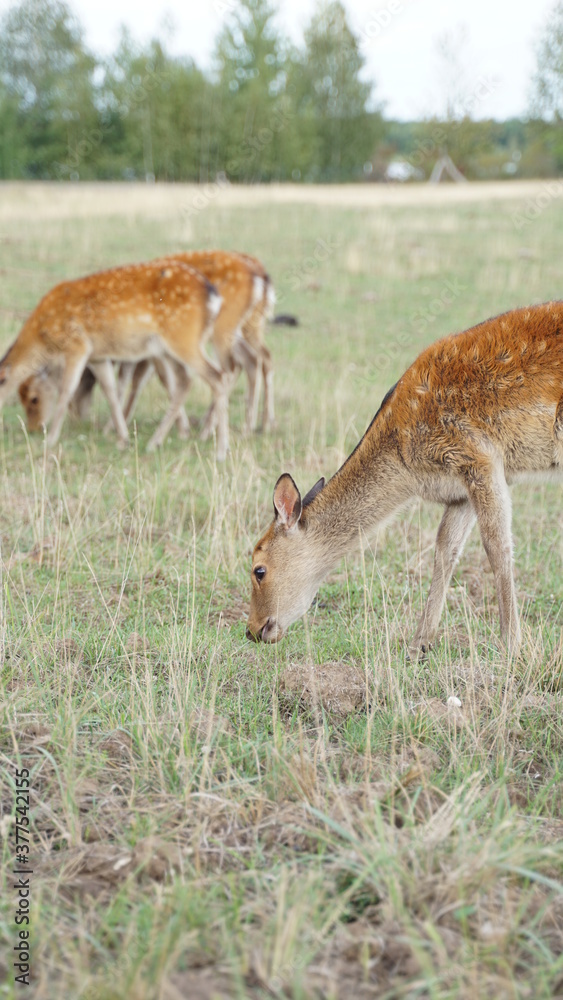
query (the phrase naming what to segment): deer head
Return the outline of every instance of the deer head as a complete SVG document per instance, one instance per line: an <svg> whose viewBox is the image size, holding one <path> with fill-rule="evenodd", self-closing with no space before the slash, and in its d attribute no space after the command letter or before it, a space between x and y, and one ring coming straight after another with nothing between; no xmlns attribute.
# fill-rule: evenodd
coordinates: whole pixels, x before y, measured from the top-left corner
<svg viewBox="0 0 563 1000"><path fill-rule="evenodd" d="M324 570L318 543L308 529L307 507L326 484L324 479L319 480L303 500L295 483L289 474L284 474L277 481L273 495L274 519L268 530L255 547L252 560L250 610L246 635L253 641L275 642L281 639L287 628L307 611L324 576Z"/></svg>
<svg viewBox="0 0 563 1000"><path fill-rule="evenodd" d="M20 384L18 391L21 403L26 413L26 420L28 431L33 432L40 431L48 422L52 414L57 397L57 386L55 376L50 376L45 368L37 374L31 376Z"/></svg>

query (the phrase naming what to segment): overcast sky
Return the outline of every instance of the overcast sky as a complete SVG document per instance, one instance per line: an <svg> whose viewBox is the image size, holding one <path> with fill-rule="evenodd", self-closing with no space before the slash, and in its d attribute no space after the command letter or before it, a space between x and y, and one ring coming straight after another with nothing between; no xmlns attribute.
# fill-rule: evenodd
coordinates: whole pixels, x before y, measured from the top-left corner
<svg viewBox="0 0 563 1000"><path fill-rule="evenodd" d="M502 118L526 113L529 99L530 78L535 66L534 45L555 0L440 0L344 0L352 26L361 38L368 73L376 82L376 98L384 103L387 116L408 119L441 112L444 106L444 91L436 48L437 37L462 25L467 28L467 41L459 71L469 100L474 93L473 116ZM161 30L163 18L168 17L174 25L169 46L174 53L190 54L202 68L209 67L215 38L230 8L235 6L237 0L165 0L149 3L144 0L71 0L70 5L78 14L86 30L88 44L99 52L109 52L116 44L120 24L125 23L139 39L145 40ZM316 4L316 0L278 0L280 27L298 42ZM9 0L0 0L0 12L11 6Z"/></svg>

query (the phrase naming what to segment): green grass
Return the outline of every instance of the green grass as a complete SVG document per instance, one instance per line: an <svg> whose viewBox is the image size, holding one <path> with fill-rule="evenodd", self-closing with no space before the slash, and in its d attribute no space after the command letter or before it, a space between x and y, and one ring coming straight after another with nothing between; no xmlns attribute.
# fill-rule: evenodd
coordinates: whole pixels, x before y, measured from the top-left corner
<svg viewBox="0 0 563 1000"><path fill-rule="evenodd" d="M560 485L520 486L513 491L516 576L526 641L517 663L502 659L494 585L476 532L472 537L450 590L440 641L426 664L409 661L405 649L428 589L439 508L414 506L330 576L310 613L277 647L255 646L244 639L251 548L270 518L272 485L282 471L290 471L304 492L322 474L331 476L359 438L388 388L427 343L505 309L561 296L563 208L556 200L522 233L510 218L521 205L515 187L515 201L429 204L361 210L293 204L229 207L212 201L186 228L178 211L158 219L130 214L59 220L26 214L0 231L0 339L7 344L44 291L62 278L191 246L239 247L264 259L278 288L279 310L299 315L299 328L271 328L268 337L275 361L277 431L243 439L243 380L232 399L232 452L223 467L215 464L213 442L169 440L157 456L143 451L165 402L157 385L148 387L138 407L136 437L126 454L100 432L108 414L100 398L89 423L67 419L59 447L50 453L41 438L27 439L16 403L4 409L0 441L2 857L0 995L76 1000L215 1000L219 998L550 998L563 992L562 494ZM14 986L13 767L26 765L32 773L32 988ZM281 679L288 664L355 665L366 680L367 700L347 714L286 693ZM206 387L193 385L187 409L201 418L209 402ZM463 702L459 713L445 707L452 693Z"/></svg>

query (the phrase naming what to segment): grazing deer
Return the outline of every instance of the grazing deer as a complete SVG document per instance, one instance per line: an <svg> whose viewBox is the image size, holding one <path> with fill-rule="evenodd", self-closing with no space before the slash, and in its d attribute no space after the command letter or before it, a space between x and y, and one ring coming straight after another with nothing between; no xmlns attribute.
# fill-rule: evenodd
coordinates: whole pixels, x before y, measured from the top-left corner
<svg viewBox="0 0 563 1000"><path fill-rule="evenodd" d="M200 271L217 289L224 300L213 330L212 343L221 368L231 376L229 381L231 390L241 367L245 370L248 381L246 405L245 428L248 433L256 427L260 372L264 372L264 429L273 425L272 365L270 353L264 342L264 326L272 312L275 296L271 280L261 262L247 254L215 250L211 251L191 251L173 255L173 259L178 259ZM213 425L213 406L205 422L203 436L208 434Z"/></svg>
<svg viewBox="0 0 563 1000"><path fill-rule="evenodd" d="M290 475L282 475L274 489L274 521L254 549L248 638L276 642L291 624L307 611L324 577L355 544L415 497L445 505L436 541L433 576L429 596L414 638L414 649L426 651L436 635L449 581L475 519L494 574L499 606L501 632L510 652L517 652L521 637L512 566L511 507L508 485L532 474L550 477L563 473L563 301L513 311L486 321L465 332L446 337L426 349L387 394L366 433L348 459L328 483L321 479L303 499Z"/></svg>
<svg viewBox="0 0 563 1000"><path fill-rule="evenodd" d="M255 350L243 338L243 328L263 299L264 291L264 281L241 255L223 250L180 252L164 259L180 262L199 271L217 290L222 300L221 307L214 323L211 339L218 362L226 377L227 393L231 391L237 371L243 366L248 374L249 390L247 398L247 427L254 404L254 392L258 360ZM126 421L131 418L139 393L151 372L146 367L135 371L124 414ZM204 440L212 433L217 420L215 404L213 402L204 421L202 436Z"/></svg>
<svg viewBox="0 0 563 1000"><path fill-rule="evenodd" d="M26 379L18 388L19 397L26 414L27 430L32 433L40 431L47 426L55 406L61 387L63 371L44 368L41 372ZM128 383L132 383L135 397L154 368L170 399L173 399L174 387L173 374L162 358L158 360L153 358L137 362L123 362L119 363L116 390L119 403L122 408ZM93 391L97 381L93 371L88 367L84 370L79 384L69 406L70 411L81 419L86 419L91 407ZM189 422L182 406L176 419L179 435L187 438L189 431ZM114 425L111 417L103 428L106 435Z"/></svg>
<svg viewBox="0 0 563 1000"><path fill-rule="evenodd" d="M87 365L92 369L106 394L120 441L127 442L128 432L116 391L112 360L139 361L148 358L158 360L173 371L174 385L173 396L168 410L148 445L149 450L161 445L180 411L189 388L191 372L195 372L211 386L217 415L218 434L217 457L224 459L228 444L227 396L222 373L205 354L204 347L211 334L221 303L219 294L203 275L179 261L164 260L144 265L131 265L102 272L58 285L44 297L23 326L17 339L0 362L0 408L11 390L32 376L47 372L59 382L60 390L47 439L52 446L57 441L68 405L76 390Z"/></svg>
<svg viewBox="0 0 563 1000"><path fill-rule="evenodd" d="M224 300L213 327L212 341L221 368L229 376L227 388L231 387L240 368L244 366L249 382L246 406L246 428L251 431L255 427L259 387L258 376L262 370L264 378L264 413L262 425L266 430L274 424L272 357L264 342L264 326L271 313L275 297L270 278L259 261L247 255L218 251L194 251L172 255L168 258L196 268L213 284ZM60 374L44 371L40 375L29 378L20 386L19 394L26 413L28 429L32 432L46 423L59 390ZM121 405L127 378L131 379L131 388L124 412L126 423L130 420L140 391L152 373L153 365L144 360L136 366L121 364L117 394ZM204 421L203 438L210 436L216 421L215 407L213 403ZM85 387L86 372L77 392L84 410L88 390L92 393L94 382ZM187 434L188 423L183 409L178 418L181 433ZM171 375L160 370L157 374L170 392Z"/></svg>

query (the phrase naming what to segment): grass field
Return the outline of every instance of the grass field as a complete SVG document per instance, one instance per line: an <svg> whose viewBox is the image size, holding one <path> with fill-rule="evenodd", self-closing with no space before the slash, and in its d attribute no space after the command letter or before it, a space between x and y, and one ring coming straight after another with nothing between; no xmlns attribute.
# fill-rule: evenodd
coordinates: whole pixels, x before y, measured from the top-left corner
<svg viewBox="0 0 563 1000"><path fill-rule="evenodd" d="M268 191L210 193L200 211L193 209L194 190L130 187L103 192L64 188L0 188L0 347L14 338L25 315L53 283L103 267L199 245L243 249L264 259L278 288L278 311L298 314L300 327L269 330L276 371L277 431L243 439L243 382L233 395L231 455L217 467L213 442L169 440L157 456L143 452L165 400L155 384L139 403L134 442L125 454L100 432L108 413L99 398L91 422L68 419L55 452L25 434L16 400L4 409L0 439L2 859L0 996L66 1000L184 1000L420 998L563 998L563 798L562 489L556 485L523 485L513 490L516 575L525 639L521 657L508 665L501 653L495 587L477 533L473 534L450 590L440 641L426 663L409 662L405 650L428 588L439 508L414 506L330 576L308 616L275 647L245 641L250 549L270 519L272 487L281 471L290 471L303 491L336 469L360 437L387 390L426 343L505 309L563 296L563 201L542 195L543 185L436 190L355 188L354 198L268 197ZM15 767L31 770L31 987L15 983ZM209 402L206 387L195 385L186 409L201 418Z"/></svg>

